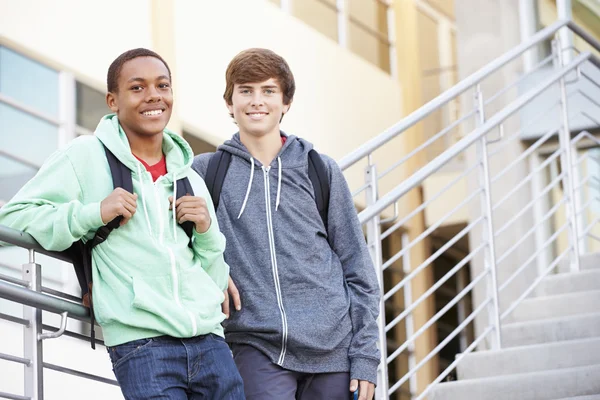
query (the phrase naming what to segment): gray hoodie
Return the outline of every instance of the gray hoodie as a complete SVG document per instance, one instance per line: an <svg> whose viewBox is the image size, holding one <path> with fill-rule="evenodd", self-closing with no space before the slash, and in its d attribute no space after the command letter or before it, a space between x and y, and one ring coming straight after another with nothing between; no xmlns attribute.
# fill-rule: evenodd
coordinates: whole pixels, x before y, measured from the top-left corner
<svg viewBox="0 0 600 400"><path fill-rule="evenodd" d="M291 135L269 167L252 158L237 134L218 148L233 155L224 183L217 212L220 227L227 240L225 259L230 267L230 273L240 292L242 310L231 315L224 323L227 342L251 345L264 353L275 363L289 370L309 373L350 372L351 379L366 380L375 383L379 356L377 345L378 330L376 322L380 292L375 273L347 184L339 167L331 157L322 156L330 174L330 197L327 233L317 208L312 185L308 175L308 153L313 144ZM192 166L204 179L211 152L196 157Z"/></svg>

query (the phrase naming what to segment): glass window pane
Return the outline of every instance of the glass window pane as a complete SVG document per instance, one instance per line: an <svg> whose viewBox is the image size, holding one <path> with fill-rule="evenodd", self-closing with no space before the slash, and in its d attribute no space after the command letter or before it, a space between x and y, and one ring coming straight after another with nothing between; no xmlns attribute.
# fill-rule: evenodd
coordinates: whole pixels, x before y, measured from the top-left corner
<svg viewBox="0 0 600 400"><path fill-rule="evenodd" d="M58 147L58 128L44 121L4 104L0 103L0 143L2 143L2 150L41 166L48 156L54 152Z"/></svg>
<svg viewBox="0 0 600 400"><path fill-rule="evenodd" d="M371 31L376 32L387 38L388 34L387 19L387 6L375 0L348 0L348 12L351 20L358 25L361 25Z"/></svg>
<svg viewBox="0 0 600 400"><path fill-rule="evenodd" d="M51 69L5 47L0 47L0 92L22 103L50 116L59 118L59 75L57 71Z"/></svg>
<svg viewBox="0 0 600 400"><path fill-rule="evenodd" d="M295 16L325 35L337 42L337 11L335 7L335 3L331 1L321 0L304 0L292 2L293 14Z"/></svg>
<svg viewBox="0 0 600 400"><path fill-rule="evenodd" d="M106 103L105 93L99 91L79 82L76 82L76 124L91 131L95 130L101 118L105 115L111 112Z"/></svg>
<svg viewBox="0 0 600 400"><path fill-rule="evenodd" d="M389 46L379 38L375 36L353 23L350 23L349 30L349 46L350 50L372 63L376 65L383 70L389 73L390 69Z"/></svg>
<svg viewBox="0 0 600 400"><path fill-rule="evenodd" d="M21 187L37 173L37 169L21 163L7 157L0 155L0 206L8 201L18 192Z"/></svg>

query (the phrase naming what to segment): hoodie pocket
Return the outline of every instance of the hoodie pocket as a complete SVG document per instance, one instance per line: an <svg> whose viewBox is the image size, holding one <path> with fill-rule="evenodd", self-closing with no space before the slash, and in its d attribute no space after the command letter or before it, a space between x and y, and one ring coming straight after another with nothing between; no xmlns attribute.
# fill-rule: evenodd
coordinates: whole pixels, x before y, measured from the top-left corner
<svg viewBox="0 0 600 400"><path fill-rule="evenodd" d="M206 272L200 266L182 270L180 275L181 281L181 300L184 307L199 317L209 319L214 318L216 314L221 315L221 305L224 300L224 294Z"/></svg>
<svg viewBox="0 0 600 400"><path fill-rule="evenodd" d="M299 288L284 295L284 302L288 319L288 346L289 352L293 349L320 354L327 353L336 349L348 347L352 336L352 325L349 313L349 299L344 290L334 292L321 288Z"/></svg>

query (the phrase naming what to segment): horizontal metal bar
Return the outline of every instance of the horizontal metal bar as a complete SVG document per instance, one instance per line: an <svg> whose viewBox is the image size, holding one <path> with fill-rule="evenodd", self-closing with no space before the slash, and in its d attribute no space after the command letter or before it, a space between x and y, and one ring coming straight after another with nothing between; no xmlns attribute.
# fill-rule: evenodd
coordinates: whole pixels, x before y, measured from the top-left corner
<svg viewBox="0 0 600 400"><path fill-rule="evenodd" d="M506 194L493 206L492 211L496 211L503 203L509 199L519 190L533 178L534 174L539 172L547 166L565 151L561 148L558 148L554 153L532 171Z"/></svg>
<svg viewBox="0 0 600 400"><path fill-rule="evenodd" d="M82 302L82 298L78 297L59 291L43 286L42 287L42 293L45 293L50 294L56 297L62 298L79 304L80 303Z"/></svg>
<svg viewBox="0 0 600 400"><path fill-rule="evenodd" d="M533 117L523 126L515 133L509 136L503 140L503 144L492 151L490 151L488 157L491 158L503 151L504 151L511 142L517 139L521 139L522 132L526 130L529 127L535 124L539 124L539 119L545 116L552 111L561 104L559 99L558 101L548 108L543 110Z"/></svg>
<svg viewBox="0 0 600 400"><path fill-rule="evenodd" d="M581 75L585 78L591 83L595 86L600 89L600 83L597 82L583 71L581 71Z"/></svg>
<svg viewBox="0 0 600 400"><path fill-rule="evenodd" d="M541 137L533 144L526 149L521 155L510 163L491 179L492 184L496 182L510 170L514 166L519 163L523 161L540 147L551 137L558 132L558 128L549 131Z"/></svg>
<svg viewBox="0 0 600 400"><path fill-rule="evenodd" d="M590 199L582 206L580 210L575 213L575 214L577 217L579 216L587 211L588 211L588 207L592 204L593 201L594 200Z"/></svg>
<svg viewBox="0 0 600 400"><path fill-rule="evenodd" d="M585 136L589 139L593 141L598 145L600 146L600 140L598 139L587 131L583 131L584 135Z"/></svg>
<svg viewBox="0 0 600 400"><path fill-rule="evenodd" d="M1 353L0 354L0 359L2 359L8 361L22 364L26 366L28 366L31 364L31 360L7 354Z"/></svg>
<svg viewBox="0 0 600 400"><path fill-rule="evenodd" d="M107 384L115 386L120 386L116 380L110 379L95 375L76 370L64 367L49 363L44 362L44 368L64 373L75 376Z"/></svg>
<svg viewBox="0 0 600 400"><path fill-rule="evenodd" d="M596 124L600 124L600 121L599 121L584 111L583 111L580 113L589 119L594 123Z"/></svg>
<svg viewBox="0 0 600 400"><path fill-rule="evenodd" d="M1 280L14 284L25 287L29 287L29 283L21 279L15 278L4 274L0 274L0 280Z"/></svg>
<svg viewBox="0 0 600 400"><path fill-rule="evenodd" d="M1 319L15 323L17 323L27 327L31 324L30 323L27 319L25 319L7 314L3 313L0 313L0 319Z"/></svg>
<svg viewBox="0 0 600 400"><path fill-rule="evenodd" d="M552 37L558 30L566 25L568 21L558 21L533 35L530 39L497 58L493 61L461 81L459 83L427 103L391 127L339 161L340 167L344 170L369 154L401 133L413 126L448 102L461 94L478 83L483 79L489 75L515 59L528 49Z"/></svg>
<svg viewBox="0 0 600 400"><path fill-rule="evenodd" d="M39 253L44 254L57 259L71 263L71 259L61 252L49 251L45 250L30 234L10 228L0 224L0 241L4 242L24 248L34 250Z"/></svg>
<svg viewBox="0 0 600 400"><path fill-rule="evenodd" d="M424 293L406 309L385 327L386 333L394 327L424 301L429 296L432 294L454 275L482 249L488 244L486 243L481 245L458 263L437 282Z"/></svg>
<svg viewBox="0 0 600 400"><path fill-rule="evenodd" d="M477 339L476 339L461 353L456 355L455 359L434 381L430 384L427 387L415 400L420 400L424 398L428 395L430 390L437 384L441 382L466 356L470 353L472 353L475 348L489 333L493 331L493 326L488 326Z"/></svg>
<svg viewBox="0 0 600 400"><path fill-rule="evenodd" d="M590 176L587 176L587 177L583 179L579 185L575 186L574 190L577 191L585 187L590 180Z"/></svg>
<svg viewBox="0 0 600 400"><path fill-rule="evenodd" d="M354 197L362 192L370 186L372 184L369 182L362 185L355 191L351 193L352 197Z"/></svg>
<svg viewBox="0 0 600 400"><path fill-rule="evenodd" d="M462 330L476 317L487 304L491 299L489 298L480 305L449 335L441 342L425 357L410 371L399 381L393 387L400 386L406 382L410 378L411 372L415 373L432 358L439 353L439 351L443 348ZM480 277L486 275L483 272ZM390 362L388 356L388 364Z"/></svg>
<svg viewBox="0 0 600 400"><path fill-rule="evenodd" d="M502 320L512 313L521 303L524 299L528 297L531 293L543 279L545 279L549 272L553 270L569 251L574 247L570 246L558 257L543 271L541 275L537 277L534 281L511 305L505 312L501 314L500 319Z"/></svg>
<svg viewBox="0 0 600 400"><path fill-rule="evenodd" d="M559 181L564 177L565 173L561 172L557 177L540 192L536 194L533 200L529 202L526 206L522 208L501 227L497 231L494 235L494 237L498 237L510 226L519 218L529 210L541 197L545 195L556 186Z"/></svg>
<svg viewBox="0 0 600 400"><path fill-rule="evenodd" d="M552 61L555 55L550 55L540 62L525 74L521 75L518 79L506 87L497 92L484 102L484 105L487 106L488 105L503 94L517 85L521 82L529 78L531 74L532 74L545 65Z"/></svg>
<svg viewBox="0 0 600 400"><path fill-rule="evenodd" d="M589 233L598 222L599 220L600 222L600 217L598 217L593 220L583 232L582 235L585 236L589 234Z"/></svg>
<svg viewBox="0 0 600 400"><path fill-rule="evenodd" d="M66 336L81 340L86 342L90 342L90 337L82 334L67 330L65 330L63 336ZM44 324L43 327L44 330L53 331L53 332L58 330L59 329L53 326ZM105 346L103 341L96 338L94 343Z"/></svg>
<svg viewBox="0 0 600 400"><path fill-rule="evenodd" d="M554 205L542 218L539 224L532 227L514 244L497 260L496 264L498 265L502 263L505 259L535 231L538 225L543 223L554 213L557 211L560 206L566 202L566 198L563 198Z"/></svg>
<svg viewBox="0 0 600 400"><path fill-rule="evenodd" d="M11 107L20 111L28 114L38 119L40 119L56 127L60 127L61 123L58 119L41 112L18 101L9 97L4 94L0 93L0 103L4 103Z"/></svg>
<svg viewBox="0 0 600 400"><path fill-rule="evenodd" d="M583 39L589 44L597 51L600 52L600 43L597 39L581 28L575 23L571 21L566 21L569 28L571 30Z"/></svg>
<svg viewBox="0 0 600 400"><path fill-rule="evenodd" d="M542 244L540 249L539 249L526 260L503 284L498 287L498 293L500 293L509 285L513 282L515 278L529 266L541 252L545 250L547 246L553 242L566 228L569 225L566 222L561 228L556 231L553 235Z"/></svg>
<svg viewBox="0 0 600 400"><path fill-rule="evenodd" d="M430 145L448 133L465 120L471 117L478 111L474 109L470 112L454 122L428 139L392 165L380 174L379 178L382 178L399 166L416 154Z"/></svg>
<svg viewBox="0 0 600 400"><path fill-rule="evenodd" d="M596 240L596 241L600 241L600 237L599 237L595 235L590 233L589 235L588 233L588 236Z"/></svg>
<svg viewBox="0 0 600 400"><path fill-rule="evenodd" d="M11 284L0 281L0 297L26 305L54 313L60 314L66 311L70 315L85 318L89 318L89 309L81 305L77 304L61 299L24 288Z"/></svg>
<svg viewBox="0 0 600 400"><path fill-rule="evenodd" d="M458 210L466 205L477 195L483 190L479 189L474 192L465 199L450 211L440 218L432 225L420 234L413 240L409 244L406 248L404 248L395 255L386 261L382 266L383 270L387 269L389 266L395 262L419 242L425 238L439 227L451 216Z"/></svg>
<svg viewBox="0 0 600 400"><path fill-rule="evenodd" d="M474 279L454 298L449 302L410 337L406 339L402 345L388 357L386 361L388 364L393 361L396 357L409 347L418 337L428 329L443 315L457 303L489 273L489 270L484 271ZM487 305L487 301L483 303Z"/></svg>
<svg viewBox="0 0 600 400"><path fill-rule="evenodd" d="M422 203L418 207L401 220L397 222L389 228L384 232L382 233L381 240L386 238L395 231L401 226L415 216L419 212L423 210L430 204L434 201L438 199L443 193L455 184L460 180L466 177L475 169L479 167L479 164L475 164L470 167L464 171L436 193L433 197Z"/></svg>
<svg viewBox="0 0 600 400"><path fill-rule="evenodd" d="M577 93L579 94L591 103L600 108L600 103L599 103L586 93L581 90L578 90Z"/></svg>
<svg viewBox="0 0 600 400"><path fill-rule="evenodd" d="M492 129L498 125L553 85L561 78L582 63L594 57L590 52L584 52L565 67L552 74L545 80L498 112L489 119L482 125L463 138L450 148L410 176L394 189L382 196L376 203L359 213L359 222L364 223L379 214L391 204L404 195L419 185L428 177L435 173L451 160L460 154Z"/></svg>
<svg viewBox="0 0 600 400"><path fill-rule="evenodd" d="M0 398L8 399L13 400L32 400L30 399L32 398L19 395L10 394L5 392L0 392Z"/></svg>

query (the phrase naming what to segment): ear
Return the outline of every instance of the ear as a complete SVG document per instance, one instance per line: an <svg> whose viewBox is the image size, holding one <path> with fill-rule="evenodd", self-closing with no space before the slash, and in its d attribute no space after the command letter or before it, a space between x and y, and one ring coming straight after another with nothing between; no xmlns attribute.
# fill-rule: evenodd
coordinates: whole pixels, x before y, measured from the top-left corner
<svg viewBox="0 0 600 400"><path fill-rule="evenodd" d="M287 114L290 108L291 108L292 102L291 100L289 103L289 104L283 106L283 114Z"/></svg>
<svg viewBox="0 0 600 400"><path fill-rule="evenodd" d="M111 92L108 92L106 95L106 102L111 111L116 113L117 111L118 113L118 108L117 99L115 94Z"/></svg>
<svg viewBox="0 0 600 400"><path fill-rule="evenodd" d="M232 114L233 116L233 105L228 103L225 99L226 106L229 112L229 114Z"/></svg>

